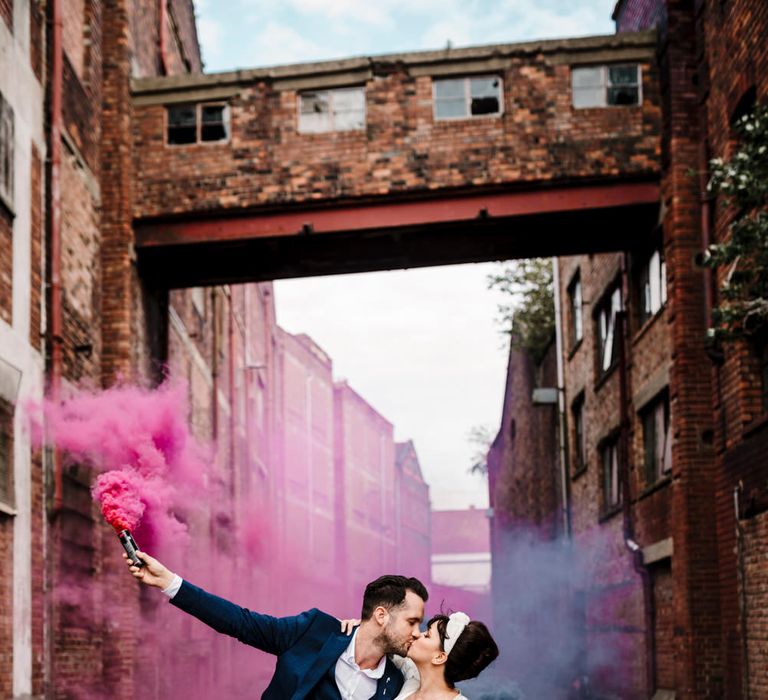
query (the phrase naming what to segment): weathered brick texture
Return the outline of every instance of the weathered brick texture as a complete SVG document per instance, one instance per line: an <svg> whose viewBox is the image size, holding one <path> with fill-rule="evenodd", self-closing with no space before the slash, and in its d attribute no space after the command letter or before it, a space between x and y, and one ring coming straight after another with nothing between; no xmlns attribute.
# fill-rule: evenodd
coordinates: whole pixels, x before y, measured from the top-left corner
<svg viewBox="0 0 768 700"><path fill-rule="evenodd" d="M589 178L654 176L658 171L660 117L655 65L650 58L654 37L640 34L629 49L592 40L594 51L609 62L638 59L643 71L643 105L618 109L575 109L571 106L570 63L577 63L585 45L574 42L504 47L504 58L489 68L487 57L473 59L476 66L466 72L484 70L501 76L503 83L503 113L500 117L439 121L433 117L433 80L428 61L417 54L373 60L364 74L349 68L355 82L365 86L366 128L356 131L313 134L298 133L298 92L265 71L255 71L252 78L223 74L214 81L190 78L183 83L192 101L205 100L206 86L229 85L234 94L229 100L231 119L231 142L180 146L166 144L163 81L136 82L133 130L137 170L136 218L174 213L420 192L445 188L461 188ZM323 86L324 73L343 70L332 64L316 64L313 79L311 69L290 78L300 79L307 89ZM165 94L177 103L184 95L176 88ZM454 58L471 65L470 50Z"/></svg>

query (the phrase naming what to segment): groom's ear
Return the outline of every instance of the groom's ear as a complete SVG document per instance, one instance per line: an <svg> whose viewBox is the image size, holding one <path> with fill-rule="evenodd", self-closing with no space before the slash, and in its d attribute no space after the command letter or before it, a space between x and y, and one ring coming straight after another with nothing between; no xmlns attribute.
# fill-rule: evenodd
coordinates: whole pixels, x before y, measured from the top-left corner
<svg viewBox="0 0 768 700"><path fill-rule="evenodd" d="M389 617L389 611L383 606L377 606L374 610L372 617L380 626L384 626L387 624Z"/></svg>

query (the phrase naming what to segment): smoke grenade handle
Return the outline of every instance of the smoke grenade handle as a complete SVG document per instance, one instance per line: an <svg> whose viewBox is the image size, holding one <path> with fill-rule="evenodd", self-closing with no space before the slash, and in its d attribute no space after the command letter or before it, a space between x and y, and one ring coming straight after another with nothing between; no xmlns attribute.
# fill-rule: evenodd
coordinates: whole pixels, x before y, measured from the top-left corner
<svg viewBox="0 0 768 700"><path fill-rule="evenodd" d="M144 561L138 557L137 552L139 549L137 544L131 534L129 530L123 530L119 532L118 536L122 545L133 565L139 567L145 566Z"/></svg>

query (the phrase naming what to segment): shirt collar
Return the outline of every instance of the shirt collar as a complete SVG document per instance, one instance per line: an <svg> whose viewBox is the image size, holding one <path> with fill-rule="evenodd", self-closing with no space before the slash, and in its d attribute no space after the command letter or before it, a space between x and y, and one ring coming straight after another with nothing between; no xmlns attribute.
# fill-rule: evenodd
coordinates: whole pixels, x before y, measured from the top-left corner
<svg viewBox="0 0 768 700"><path fill-rule="evenodd" d="M355 646L358 633L358 629L356 629L346 649L343 653L341 659L354 670L374 679L380 679L384 675L386 663L386 655L383 655L378 665L375 669L360 669L355 660Z"/></svg>

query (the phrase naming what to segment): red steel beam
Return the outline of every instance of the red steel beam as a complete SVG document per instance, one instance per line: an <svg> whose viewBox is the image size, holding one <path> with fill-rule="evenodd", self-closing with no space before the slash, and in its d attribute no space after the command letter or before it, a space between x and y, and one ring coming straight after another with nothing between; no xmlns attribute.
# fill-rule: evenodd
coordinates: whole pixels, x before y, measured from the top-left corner
<svg viewBox="0 0 768 700"><path fill-rule="evenodd" d="M199 218L200 214L191 213L189 219L160 223L136 224L136 247L149 247L258 238L295 236L304 233L320 234L383 229L466 222L482 217L501 217L619 207L626 205L658 202L660 197L659 185L655 182L640 182L553 188L545 187L536 190L436 197L428 200L372 203L362 205L342 204L330 207L259 213L251 211L210 218Z"/></svg>

